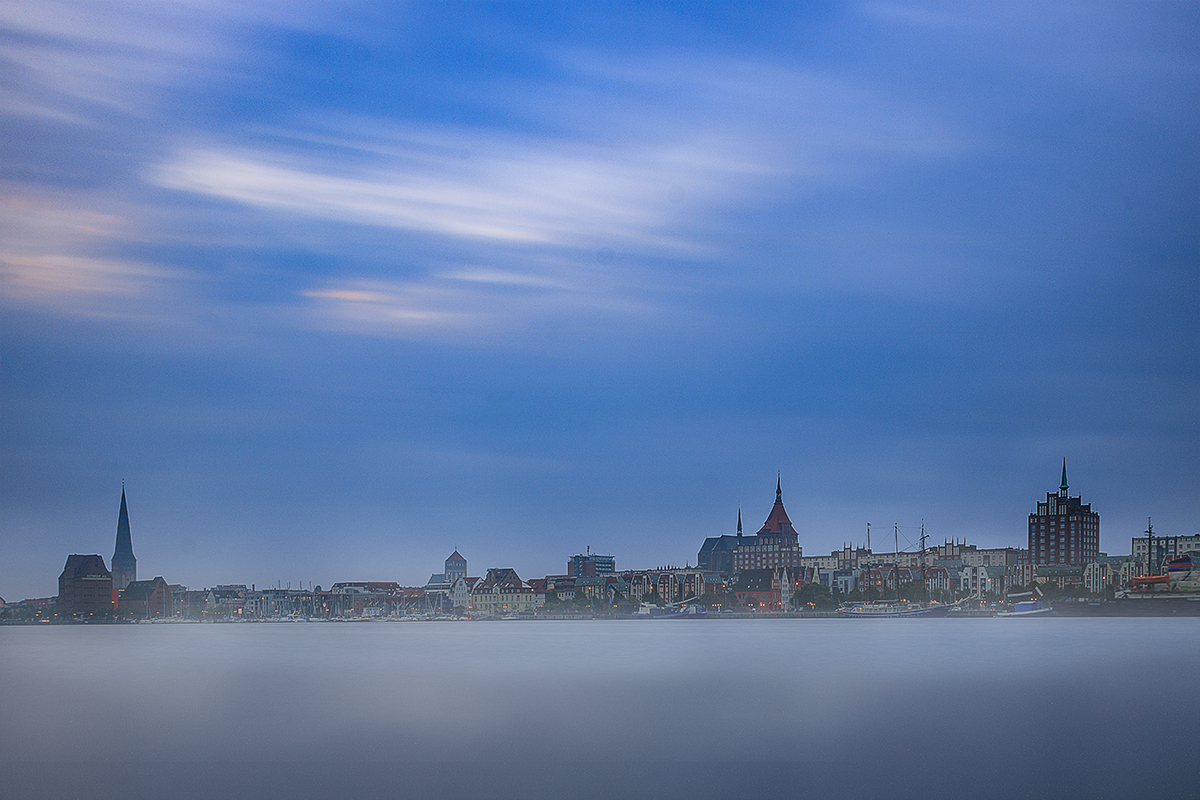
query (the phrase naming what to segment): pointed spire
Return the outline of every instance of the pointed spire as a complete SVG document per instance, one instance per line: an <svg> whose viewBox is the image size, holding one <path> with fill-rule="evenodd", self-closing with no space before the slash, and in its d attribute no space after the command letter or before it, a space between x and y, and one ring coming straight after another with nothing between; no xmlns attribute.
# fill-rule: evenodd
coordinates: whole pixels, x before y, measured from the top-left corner
<svg viewBox="0 0 1200 800"><path fill-rule="evenodd" d="M136 560L132 549L130 529L125 490L123 482L116 537L116 544L114 554L111 562L115 589L123 589L130 582L136 579Z"/></svg>
<svg viewBox="0 0 1200 800"><path fill-rule="evenodd" d="M736 535L739 537L741 537L743 533L741 513L740 504L738 508Z"/></svg>
<svg viewBox="0 0 1200 800"><path fill-rule="evenodd" d="M777 476L777 486L775 504L782 504L781 479L781 471Z"/></svg>
<svg viewBox="0 0 1200 800"><path fill-rule="evenodd" d="M125 489L123 483L120 503L118 524L117 531L117 553L122 555L126 552L132 553L129 521Z"/></svg>
<svg viewBox="0 0 1200 800"><path fill-rule="evenodd" d="M1068 497L1068 489L1066 465L1066 460L1064 456L1063 460L1060 490L1060 497Z"/></svg>

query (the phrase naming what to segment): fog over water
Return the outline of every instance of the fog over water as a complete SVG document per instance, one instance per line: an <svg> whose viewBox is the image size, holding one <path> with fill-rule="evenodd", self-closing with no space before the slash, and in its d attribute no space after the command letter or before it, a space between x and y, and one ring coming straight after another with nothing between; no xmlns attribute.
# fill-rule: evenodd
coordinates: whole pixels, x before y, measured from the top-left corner
<svg viewBox="0 0 1200 800"><path fill-rule="evenodd" d="M964 620L767 620L83 626L0 627L0 756L7 797L594 797L683 798L786 796L853 797L1132 797L1166 791L1193 797L1200 791L1200 621L1193 619L972 619Z"/></svg>

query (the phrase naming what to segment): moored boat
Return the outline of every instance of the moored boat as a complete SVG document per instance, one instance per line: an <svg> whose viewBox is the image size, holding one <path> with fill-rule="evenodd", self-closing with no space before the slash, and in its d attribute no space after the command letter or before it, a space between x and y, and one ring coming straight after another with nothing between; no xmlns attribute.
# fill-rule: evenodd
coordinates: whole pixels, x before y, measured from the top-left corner
<svg viewBox="0 0 1200 800"><path fill-rule="evenodd" d="M874 602L849 604L839 607L838 616L849 618L880 618L925 617L930 618L945 617L952 606L939 603Z"/></svg>
<svg viewBox="0 0 1200 800"><path fill-rule="evenodd" d="M997 616L1004 617L1031 616L1049 614L1053 609L1041 600L1028 600L1015 603L1013 609L997 612Z"/></svg>
<svg viewBox="0 0 1200 800"><path fill-rule="evenodd" d="M707 619L707 608L698 604L684 604L661 607L647 603L642 603L634 618L641 619Z"/></svg>
<svg viewBox="0 0 1200 800"><path fill-rule="evenodd" d="M896 598L890 601L884 600L853 603L846 603L839 607L837 612L840 617L851 618L894 618L923 617L930 618L945 617L953 606L937 602L910 602L900 598L899 554L898 525L894 528L897 556L894 571L896 590ZM921 546L923 555L926 536L923 523L921 533ZM922 565L922 585L924 585L924 569Z"/></svg>

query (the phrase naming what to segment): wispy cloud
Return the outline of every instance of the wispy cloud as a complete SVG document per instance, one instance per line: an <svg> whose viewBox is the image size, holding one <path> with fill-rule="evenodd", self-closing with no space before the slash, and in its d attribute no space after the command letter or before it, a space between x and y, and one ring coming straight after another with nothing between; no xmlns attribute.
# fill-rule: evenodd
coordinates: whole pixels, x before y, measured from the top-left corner
<svg viewBox="0 0 1200 800"><path fill-rule="evenodd" d="M134 296L147 294L153 285L167 276L167 271L136 262L91 258L68 255L42 255L32 257L0 256L5 292L9 297L33 297L50 295L73 294Z"/></svg>
<svg viewBox="0 0 1200 800"><path fill-rule="evenodd" d="M135 0L109 0L103 3L66 0L40 0L36 2L14 1L0 4L0 57L8 79L0 84L0 113L29 115L88 124L93 107L107 107L139 116L154 109L154 93L228 70L253 50L245 34L255 23L301 28L317 19L311 2L277 2L235 3L218 0L182 0L165 3L146 3Z"/></svg>
<svg viewBox="0 0 1200 800"><path fill-rule="evenodd" d="M616 88L591 102L613 110L591 123L584 108L556 118L553 132L518 133L481 127L415 126L375 120L321 121L313 126L342 128L326 135L302 128L277 137L278 147L224 142L184 145L145 173L155 185L286 213L477 240L589 248L610 244L642 250L705 251L703 218L733 206L769 202L771 197L796 190L796 183L828 184L859 176L878 160L959 153L966 145L940 122L835 81L743 64L685 63L632 67L603 78L641 85L641 100L622 100ZM585 66L594 77L602 71L595 59ZM657 105L644 102L647 94L660 96ZM664 84L663 74L675 74L673 85ZM347 150L360 155L348 167ZM559 108L552 100L543 115Z"/></svg>
<svg viewBox="0 0 1200 800"><path fill-rule="evenodd" d="M567 288L568 285L560 281L538 275L522 274L505 270L477 267L471 267L445 273L441 276L450 279L475 283L533 287L558 288Z"/></svg>
<svg viewBox="0 0 1200 800"><path fill-rule="evenodd" d="M225 120L213 130L148 126L142 140L103 141L102 149L126 152L143 183L128 195L132 214L86 222L88 201L76 197L62 223L29 236L0 233L7 285L22 286L22 298L114 293L133 296L177 279L168 269L141 270L139 258L118 257L122 247L186 236L197 245L220 246L232 234L212 216L238 216L243 246L308 248L316 233L297 219L332 222L333 237L345 237L346 225L413 234L456 251L409 259L392 273L349 256L344 238L329 246L346 260L338 275L311 275L300 306L331 326L385 332L522 327L573 310L636 316L662 300L645 287L660 281L645 260L638 280L626 280L611 254L708 260L724 254L722 227L732 211L769 207L815 188L861 181L893 161L954 156L971 145L943 119L844 79L759 59L688 54L617 57L601 48L559 49L547 44L536 55L545 68L520 78L478 79L453 90L522 123L437 121L437 114L360 113L303 105L283 118ZM253 49L251 29L303 27L325 12L286 4L182 3L163 7L123 2L103 7L57 0L49 5L12 4L0 11L0 55L18 76L0 102L9 112L88 123L100 108L154 117L173 86L196 87L219 76L247 75L254 60L288 55ZM198 198L222 201L202 208L204 223L184 224L179 213Z"/></svg>
<svg viewBox="0 0 1200 800"><path fill-rule="evenodd" d="M490 334L516 334L536 332L547 325L584 324L597 319L632 321L651 317L658 308L637 285L598 270L568 263L543 264L543 274L528 274L487 268L467 267L428 274L408 280L347 279L300 291L318 326L345 332L407 337ZM574 274L578 281L548 277L554 271L562 275Z"/></svg>
<svg viewBox="0 0 1200 800"><path fill-rule="evenodd" d="M160 304L182 284L195 278L177 267L150 263L142 259L114 255L109 251L139 237L136 210L119 203L103 203L85 195L52 195L31 193L13 185L0 187L0 304L50 310L58 314L162 320Z"/></svg>

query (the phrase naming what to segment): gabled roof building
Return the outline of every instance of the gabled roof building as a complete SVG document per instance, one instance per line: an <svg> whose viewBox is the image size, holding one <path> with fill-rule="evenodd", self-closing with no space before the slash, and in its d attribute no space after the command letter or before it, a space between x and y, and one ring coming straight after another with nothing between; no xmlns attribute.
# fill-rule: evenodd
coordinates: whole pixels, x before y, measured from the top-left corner
<svg viewBox="0 0 1200 800"><path fill-rule="evenodd" d="M121 614L128 614L138 618L169 617L174 615L174 598L164 578L159 576L149 580L131 582L119 593L118 610Z"/></svg>
<svg viewBox="0 0 1200 800"><path fill-rule="evenodd" d="M539 595L510 568L490 568L483 579L477 582L471 589L471 612L483 615L517 613L531 613L544 602L544 595Z"/></svg>

